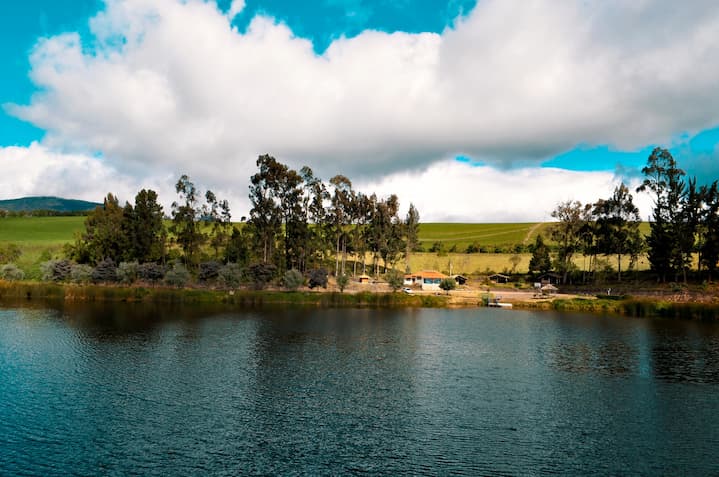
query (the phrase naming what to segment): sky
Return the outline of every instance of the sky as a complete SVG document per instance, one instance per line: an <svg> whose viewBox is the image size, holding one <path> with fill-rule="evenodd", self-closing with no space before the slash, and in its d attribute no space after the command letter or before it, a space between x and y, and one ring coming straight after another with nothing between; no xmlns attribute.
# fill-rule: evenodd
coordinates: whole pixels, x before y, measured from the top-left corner
<svg viewBox="0 0 719 477"><path fill-rule="evenodd" d="M325 181L338 173L348 176L357 190L382 196L397 193L404 210L414 202L423 221L490 222L545 221L559 202L574 199L586 204L608 196L621 181L634 188L641 182L641 169L655 146L668 148L685 171L703 184L719 178L719 12L713 0L693 0L691 9L671 0L309 0L75 0L28 0L2 3L0 13L0 200L40 194L99 201L109 192L130 201L142 187L157 190L167 210L175 198L174 183L186 173L196 185L230 201L234 217L249 215L248 185L258 156L267 153L296 169L308 164ZM650 215L651 196L634 194L644 218Z"/></svg>

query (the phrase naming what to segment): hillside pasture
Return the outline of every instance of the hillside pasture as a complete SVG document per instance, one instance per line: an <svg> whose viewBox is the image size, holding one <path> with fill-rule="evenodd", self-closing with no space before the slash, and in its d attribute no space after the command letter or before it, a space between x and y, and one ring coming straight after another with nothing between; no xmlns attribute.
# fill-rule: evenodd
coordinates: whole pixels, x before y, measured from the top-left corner
<svg viewBox="0 0 719 477"><path fill-rule="evenodd" d="M458 252L464 252L471 243L490 248L499 247L510 247L520 243L526 245L534 242L538 232L546 235L551 224L545 223L488 223L484 224L464 223L421 223L419 229L419 241L426 252L436 242L441 243L445 252L455 247Z"/></svg>
<svg viewBox="0 0 719 477"><path fill-rule="evenodd" d="M75 235L80 233L84 228L84 216L63 217L8 217L0 218L0 244L15 244L19 246L22 253L16 264L25 271L27 278L40 278L39 265L41 261L61 256L64 244L73 242Z"/></svg>
<svg viewBox="0 0 719 477"><path fill-rule="evenodd" d="M452 274L473 275L486 275L492 273L527 273L531 256L530 252L517 254L521 259L514 270L510 258L516 254L505 253L474 253L470 254L462 253L413 253L409 259L409 267L411 271L430 270L437 270L449 275L451 267ZM572 261L578 270L586 270L589 266L589 258L577 253ZM637 270L649 270L649 264L646 256L642 255L637 264ZM617 265L616 256L606 257L600 256L600 260L606 260L608 265L615 271ZM621 263L623 272L629 268L629 256L624 256Z"/></svg>

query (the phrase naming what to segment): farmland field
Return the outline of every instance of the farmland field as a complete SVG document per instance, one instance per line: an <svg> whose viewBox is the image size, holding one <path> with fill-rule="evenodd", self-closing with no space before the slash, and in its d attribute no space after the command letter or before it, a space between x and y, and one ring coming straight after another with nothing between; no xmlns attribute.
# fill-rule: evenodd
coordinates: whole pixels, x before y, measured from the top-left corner
<svg viewBox="0 0 719 477"><path fill-rule="evenodd" d="M85 217L81 216L72 216L70 217L6 217L0 219L0 242L5 242L39 245L60 245L73 241L75 232L80 232L83 228Z"/></svg>
<svg viewBox="0 0 719 477"><path fill-rule="evenodd" d="M511 246L517 244L529 244L535 240L537 233L545 232L550 224L544 223L489 223L485 224L463 223L421 223L419 229L419 239L424 249L428 249L436 242L440 242L445 250L455 247L459 251L464 251L471 243L489 247L504 246Z"/></svg>

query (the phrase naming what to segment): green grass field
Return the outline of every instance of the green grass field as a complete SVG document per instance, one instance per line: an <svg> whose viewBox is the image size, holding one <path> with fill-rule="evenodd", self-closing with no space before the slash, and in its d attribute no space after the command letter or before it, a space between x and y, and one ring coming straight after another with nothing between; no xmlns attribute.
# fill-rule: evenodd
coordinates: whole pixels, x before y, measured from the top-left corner
<svg viewBox="0 0 719 477"><path fill-rule="evenodd" d="M532 243L538 233L546 233L550 224L544 223L509 223L505 224L495 223L482 224L460 223L421 223L419 230L419 240L425 250L429 249L433 243L438 242L442 244L445 252L454 246L458 251L463 252L471 244L478 244L482 246L493 247L499 246L501 247Z"/></svg>
<svg viewBox="0 0 719 477"><path fill-rule="evenodd" d="M25 271L27 278L38 278L40 274L39 266L40 262L61 255L64 244L72 242L77 234L83 230L85 217L79 216L71 217L10 217L0 218L0 244L17 244L20 248L22 253L16 264Z"/></svg>
<svg viewBox="0 0 719 477"><path fill-rule="evenodd" d="M74 234L83 231L85 217L79 216L71 217L8 217L0 219L0 242L39 245L61 245L74 240Z"/></svg>

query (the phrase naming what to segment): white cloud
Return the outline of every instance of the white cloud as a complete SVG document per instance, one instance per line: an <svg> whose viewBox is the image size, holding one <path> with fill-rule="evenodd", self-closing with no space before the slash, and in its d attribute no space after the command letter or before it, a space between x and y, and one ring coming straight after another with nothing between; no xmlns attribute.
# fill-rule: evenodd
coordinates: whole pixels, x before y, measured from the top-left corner
<svg viewBox="0 0 719 477"><path fill-rule="evenodd" d="M355 181L354 188L367 194L376 193L380 198L395 193L400 198L401 214L405 214L410 203L415 203L424 222L529 222L551 220L550 213L560 201L576 200L590 204L601 198L609 197L618 180L613 174L606 172L579 172L548 168L499 169L488 166L477 167L450 159L437 162L420 171L400 172L375 180ZM4 173L0 181L1 198L13 198L37 195L58 196L100 202L109 191L122 201L132 201L137 191L146 187L157 191L167 214L171 212L171 204L177 197L173 187L178 177L167 173L153 178L139 178L120 173L102 159L85 155L53 152L43 145L35 143L28 147L0 147L0 160ZM235 220L248 213L249 203L245 187L219 189L191 178L203 194L208 187L221 199L228 199ZM651 198L645 194L634 194L635 203L641 208L643 218L647 219L651 208ZM630 189L634 190L639 183L630 183Z"/></svg>
<svg viewBox="0 0 719 477"><path fill-rule="evenodd" d="M422 222L522 222L551 221L551 212L561 201L578 200L584 204L596 202L600 198L608 198L620 180L610 172L581 172L550 168L524 168L512 170L500 169L489 166L473 166L452 160L445 160L434 164L422 171L396 173L376 181L357 183L354 187L366 193L376 192L380 197L396 193L401 201L404 214L411 202L418 208ZM643 218L647 218L651 209L651 199L645 194L633 194L634 202L640 209ZM634 190L639 183L628 183L630 190Z"/></svg>
<svg viewBox="0 0 719 477"><path fill-rule="evenodd" d="M229 18L244 2L234 1L227 16L215 4L198 0L107 0L106 9L91 20L92 42L83 45L78 34L71 33L40 40L31 57L31 77L40 89L28 106L10 107L12 112L46 130L45 148L102 152L105 165L129 177L161 177L186 173L217 190L228 190L246 204L246 189L257 155L268 152L296 167L307 164L325 179L339 172L362 181L399 171L444 171L428 165L441 158L463 153L496 164L532 161L572 148L575 144L608 144L628 148L668 142L680 132L693 132L719 124L719 36L719 11L713 1L696 0L689 9L674 0L583 2L543 0L482 0L469 16L441 34L414 34L367 31L354 38L336 39L322 56L316 55L308 41L295 37L287 27L263 16L254 18L245 34L233 29ZM496 172L496 189L528 188L509 173ZM433 183L455 191L448 176L438 175ZM584 193L572 182L552 185Z"/></svg>
<svg viewBox="0 0 719 477"><path fill-rule="evenodd" d="M228 11L227 15L230 20L234 19L245 7L245 0L233 0Z"/></svg>
<svg viewBox="0 0 719 477"><path fill-rule="evenodd" d="M100 158L91 157L81 154L72 154L55 152L40 144L34 143L27 147L0 147L0 161L3 171L0 187L2 198L15 198L27 196L55 196L99 202L110 192L124 200L132 201L137 191L143 188L151 188L157 191L165 191L165 198L171 198L167 194L171 189L171 183L168 179L163 181L138 179L121 173L109 166Z"/></svg>

